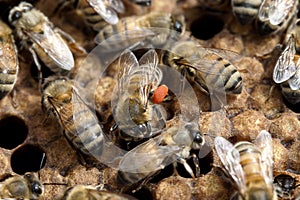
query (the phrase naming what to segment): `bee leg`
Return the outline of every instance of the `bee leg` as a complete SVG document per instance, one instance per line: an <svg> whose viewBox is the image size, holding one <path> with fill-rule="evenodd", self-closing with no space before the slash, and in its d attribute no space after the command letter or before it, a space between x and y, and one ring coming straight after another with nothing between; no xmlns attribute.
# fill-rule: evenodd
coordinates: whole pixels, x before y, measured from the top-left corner
<svg viewBox="0 0 300 200"><path fill-rule="evenodd" d="M36 54L36 53L32 47L30 47L29 50L31 53L33 57L35 63L37 67L38 71L39 87L39 91L42 92L42 75L41 66L38 60L38 58Z"/></svg>
<svg viewBox="0 0 300 200"><path fill-rule="evenodd" d="M191 176L194 180L195 178L195 176L193 171L189 165L186 161L186 160L182 158L178 158L177 161L182 164L183 164L186 170Z"/></svg>
<svg viewBox="0 0 300 200"><path fill-rule="evenodd" d="M16 91L14 88L13 91L9 93L11 101L12 106L15 108L17 108L19 105L16 100Z"/></svg>
<svg viewBox="0 0 300 200"><path fill-rule="evenodd" d="M114 123L110 129L110 132L112 132L116 130L118 128L118 124L116 123Z"/></svg>
<svg viewBox="0 0 300 200"><path fill-rule="evenodd" d="M192 155L194 166L195 164L196 172L196 177L199 177L200 175L200 171L199 160L197 156L195 156L197 155L193 153Z"/></svg>
<svg viewBox="0 0 300 200"><path fill-rule="evenodd" d="M62 36L67 42L69 47L73 54L74 53L75 55L82 56L86 56L87 54L86 50L78 44L72 36L60 29L56 27L54 30L54 31Z"/></svg>

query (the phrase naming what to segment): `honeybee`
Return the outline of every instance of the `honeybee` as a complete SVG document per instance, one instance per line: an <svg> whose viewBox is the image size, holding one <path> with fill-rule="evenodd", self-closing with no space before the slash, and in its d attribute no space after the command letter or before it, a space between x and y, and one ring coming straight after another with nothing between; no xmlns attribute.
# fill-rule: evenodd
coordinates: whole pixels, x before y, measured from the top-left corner
<svg viewBox="0 0 300 200"><path fill-rule="evenodd" d="M19 66L17 54L17 49L15 45L14 40L12 33L12 31L4 22L0 20L0 77L1 81L0 88L0 99L1 99L11 92L16 82L19 68Z"/></svg>
<svg viewBox="0 0 300 200"><path fill-rule="evenodd" d="M255 23L256 28L259 34L264 35L282 30L284 28L286 28L292 19L292 18L296 17L299 1L297 0L264 0L259 8L258 14Z"/></svg>
<svg viewBox="0 0 300 200"><path fill-rule="evenodd" d="M128 195L126 195L118 194L106 191L99 191L97 188L97 187L81 185L76 185L66 190L61 200L81 200L86 199L105 200L111 199L118 200L136 200L135 198Z"/></svg>
<svg viewBox="0 0 300 200"><path fill-rule="evenodd" d="M244 141L236 143L237 144L233 145L225 139L219 136L215 138L215 148L218 155L226 170L236 185L238 189L239 199L243 199L247 200L254 199L276 200L277 196L275 191L273 187L273 170L272 172L273 164L272 139L270 133L264 130L258 134L258 135L254 142L252 143Z"/></svg>
<svg viewBox="0 0 300 200"><path fill-rule="evenodd" d="M276 190L278 197L286 199L292 199L293 190L295 189L295 188L300 186L300 184L296 185L296 179L291 176L287 174L280 174L274 178L274 182L273 184Z"/></svg>
<svg viewBox="0 0 300 200"><path fill-rule="evenodd" d="M257 17L259 10L260 7L263 1L264 0L231 0L232 10L233 13L240 24L245 25L250 23Z"/></svg>
<svg viewBox="0 0 300 200"><path fill-rule="evenodd" d="M116 24L119 20L117 12L118 13L123 13L125 9L122 0L108 0L110 1L104 0L62 0L57 7L57 9L61 9L60 10L68 5L73 5L71 6L78 10L76 11L80 11L86 24L91 27L95 30L101 30L107 23L112 24Z"/></svg>
<svg viewBox="0 0 300 200"><path fill-rule="evenodd" d="M95 115L90 109L85 102L79 95L77 88L73 85L72 81L70 81L65 78L53 78L51 81L51 79L46 82L43 87L42 104L43 108L48 115L53 114L58 120L64 130L64 134L67 139L71 145L82 153L86 155L90 155L94 153L97 155L101 155L103 149L104 143L104 135Z"/></svg>
<svg viewBox="0 0 300 200"><path fill-rule="evenodd" d="M185 30L185 23L183 15L174 15L170 13L160 13L153 12L140 16L123 17L117 24L113 25L108 25L103 28L97 35L95 39L95 43L101 44L105 51L109 51L111 52L135 46L147 40L151 45L160 46L165 44L169 38L175 35L179 36L183 34Z"/></svg>
<svg viewBox="0 0 300 200"><path fill-rule="evenodd" d="M43 192L44 188L36 174L31 172L26 172L23 176L17 175L10 177L6 179L2 182L0 184L0 198L3 199L11 198L14 199L26 199L37 200Z"/></svg>
<svg viewBox="0 0 300 200"><path fill-rule="evenodd" d="M295 104L299 102L300 102L300 56L296 54L296 44L295 39L293 34L292 34L289 39L285 48L279 57L274 68L273 75L273 79L275 83L280 83L281 91L283 95L290 103Z"/></svg>
<svg viewBox="0 0 300 200"><path fill-rule="evenodd" d="M223 103L220 96L224 93L231 94L237 94L241 93L242 89L242 79L240 74L235 66L228 60L226 58L237 56L236 54L230 51L219 49L206 48L190 40L183 40L173 43L170 51L165 51L160 54L160 62L168 66L170 66L181 72L182 75L187 78L190 82L195 84L201 91L210 96L217 99L218 103Z"/></svg>
<svg viewBox="0 0 300 200"><path fill-rule="evenodd" d="M124 51L119 58L118 63L118 86L115 97L112 103L113 114L116 124L123 134L122 138L128 141L133 140L138 140L150 137L160 132L165 127L165 117L161 105L155 104L149 100L151 92L155 90L159 85L163 76L162 72L158 67L158 57L154 49L152 49L145 53L138 62L135 55L129 50Z"/></svg>
<svg viewBox="0 0 300 200"><path fill-rule="evenodd" d="M198 125L194 122L184 122L184 124L178 124L166 130L161 134L139 145L127 153L121 160L119 166L117 180L119 184L124 186L133 184L145 178L149 178L168 165L172 163L175 165L178 162L183 164L188 173L195 179L195 176L191 168L185 160L194 156L194 161L196 168L196 176L200 175L200 169L198 165L198 158L190 153L191 149L200 151L205 142L203 134L200 131Z"/></svg>
<svg viewBox="0 0 300 200"><path fill-rule="evenodd" d="M114 145L104 133L98 121L96 116L85 101L79 94L79 91L74 82L62 77L50 77L43 86L42 102L42 106L47 115L54 115L59 122L64 132L66 138L72 147L80 153L89 156L89 158L96 159L100 163L105 164L111 167L117 167L118 159L126 152Z"/></svg>
<svg viewBox="0 0 300 200"><path fill-rule="evenodd" d="M74 59L68 45L64 39L68 40L73 43L75 42L72 37L66 33L61 30L56 28L54 29L52 24L49 20L43 13L36 9L29 3L25 2L21 2L18 6L16 6L10 10L8 18L9 21L15 28L17 36L21 39L23 44L28 48L32 55L35 63L38 68L39 72L41 72L41 67L39 63L37 55L53 72L59 72L61 69L66 70L71 70L74 66Z"/></svg>

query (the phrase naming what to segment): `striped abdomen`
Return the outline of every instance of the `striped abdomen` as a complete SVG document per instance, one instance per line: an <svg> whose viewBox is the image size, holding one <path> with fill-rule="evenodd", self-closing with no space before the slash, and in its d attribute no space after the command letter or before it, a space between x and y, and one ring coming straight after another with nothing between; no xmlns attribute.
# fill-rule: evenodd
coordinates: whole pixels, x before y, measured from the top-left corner
<svg viewBox="0 0 300 200"><path fill-rule="evenodd" d="M71 103L67 104L59 110L58 110L60 118L61 123L64 128L64 133L67 138L74 146L74 147L78 149L85 154L97 153L97 155L100 155L102 151L104 139L102 130L95 117L89 108L82 102L77 102L78 105L74 105ZM74 111L73 107L78 106L81 109ZM72 110L75 112L70 112Z"/></svg>
<svg viewBox="0 0 300 200"><path fill-rule="evenodd" d="M1 99L11 92L16 82L18 73L19 65L17 55L17 49L14 43L14 41L11 30L8 26L1 21L0 22L0 99Z"/></svg>
<svg viewBox="0 0 300 200"><path fill-rule="evenodd" d="M87 25L91 27L95 30L98 31L108 24L94 9L95 8L91 7L87 1L88 0L79 0L75 1L75 7L81 11L84 17L84 20Z"/></svg>
<svg viewBox="0 0 300 200"><path fill-rule="evenodd" d="M238 21L243 25L245 25L251 23L256 17L258 13L260 7L262 3L262 0L232 0L232 10Z"/></svg>
<svg viewBox="0 0 300 200"><path fill-rule="evenodd" d="M191 74L195 73L192 77L197 84L208 92L208 94L215 91L225 90L226 93L240 94L242 90L242 79L241 75L237 70L235 66L230 63L230 62L215 54L208 54L203 57L204 60L211 60L213 61L209 67L209 65L205 66L200 66L204 69L191 69L187 72L191 77Z"/></svg>

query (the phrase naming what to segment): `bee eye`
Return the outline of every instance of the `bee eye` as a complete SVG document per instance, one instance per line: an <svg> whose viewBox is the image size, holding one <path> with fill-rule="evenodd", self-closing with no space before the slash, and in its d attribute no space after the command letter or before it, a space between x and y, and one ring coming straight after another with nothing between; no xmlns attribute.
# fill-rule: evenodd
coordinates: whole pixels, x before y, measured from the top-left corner
<svg viewBox="0 0 300 200"><path fill-rule="evenodd" d="M13 13L11 20L14 21L20 19L22 15L22 12L18 11L17 11Z"/></svg>
<svg viewBox="0 0 300 200"><path fill-rule="evenodd" d="M178 21L175 21L174 26L174 30L181 33L182 31L182 23Z"/></svg>
<svg viewBox="0 0 300 200"><path fill-rule="evenodd" d="M33 183L32 184L32 192L38 194L42 194L42 189L39 184L40 183L35 182Z"/></svg>
<svg viewBox="0 0 300 200"><path fill-rule="evenodd" d="M195 134L194 141L196 143L202 144L203 142L203 138L201 133L199 132L198 132Z"/></svg>

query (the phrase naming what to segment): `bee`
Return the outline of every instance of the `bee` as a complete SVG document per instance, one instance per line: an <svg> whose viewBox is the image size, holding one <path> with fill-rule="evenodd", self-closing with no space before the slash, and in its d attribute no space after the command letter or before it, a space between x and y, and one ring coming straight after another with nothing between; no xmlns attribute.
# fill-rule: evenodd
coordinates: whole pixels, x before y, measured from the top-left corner
<svg viewBox="0 0 300 200"><path fill-rule="evenodd" d="M159 46L163 45L167 42L170 37L177 36L184 34L185 28L185 23L183 15L175 15L168 13L162 13L153 12L140 16L123 17L117 24L113 25L108 25L103 28L97 35L95 39L95 43L101 44L105 51L116 51L120 49L129 48L136 45L140 44L145 41L150 42L151 45Z"/></svg>
<svg viewBox="0 0 300 200"><path fill-rule="evenodd" d="M231 0L232 10L233 13L240 24L245 25L251 23L257 16L259 12L259 9L263 1L264 0L248 0L250 1L244 0Z"/></svg>
<svg viewBox="0 0 300 200"><path fill-rule="evenodd" d="M160 63L174 68L180 72L183 76L187 78L189 82L194 83L203 93L211 96L217 98L220 104L225 102L220 102L222 93L233 94L240 94L242 90L242 78L239 72L235 66L226 58L230 58L236 56L236 54L230 51L220 49L216 49L206 48L190 40L181 40L174 43L170 51L164 51L158 55L160 55Z"/></svg>
<svg viewBox="0 0 300 200"><path fill-rule="evenodd" d="M271 32L275 33L287 27L290 22L295 16L297 12L298 8L299 1L297 0L264 0L260 5L257 17L255 21L255 26L259 34L264 35L270 34Z"/></svg>
<svg viewBox="0 0 300 200"><path fill-rule="evenodd" d="M192 177L195 178L193 171L186 161L186 159L193 157L196 168L196 176L200 175L200 169L198 165L198 158L190 153L191 150L200 150L205 143L204 136L200 131L196 122L183 122L169 128L159 135L150 139L131 150L121 159L118 170L117 181L121 186L131 185L138 182L143 179L145 180L150 178L160 170L172 163L176 166L176 162L183 164L185 168Z"/></svg>
<svg viewBox="0 0 300 200"><path fill-rule="evenodd" d="M4 98L7 94L11 92L16 82L18 74L19 66L17 54L17 50L12 33L12 31L4 22L0 20L0 77L1 81L0 88L0 99Z"/></svg>
<svg viewBox="0 0 300 200"><path fill-rule="evenodd" d="M289 39L285 48L279 57L275 65L273 73L273 79L275 83L280 83L281 90L282 94L290 103L295 104L299 103L300 101L300 56L296 54L296 43L293 33L289 38Z"/></svg>
<svg viewBox="0 0 300 200"><path fill-rule="evenodd" d="M110 1L104 0L62 0L58 5L55 12L57 12L57 10L61 10L65 7L70 5L82 14L84 20L87 25L91 27L95 30L98 31L102 29L105 25L110 24L117 24L119 20L117 12L118 13L124 13L125 9L122 0L108 0Z"/></svg>
<svg viewBox="0 0 300 200"><path fill-rule="evenodd" d="M66 70L71 70L74 66L74 59L68 45L63 37L74 43L73 38L69 35L61 30L57 28L54 29L53 24L49 20L43 13L36 9L29 3L25 2L21 2L18 6L16 6L10 10L8 20L15 28L17 36L22 40L22 44L29 49L33 57L35 63L38 68L39 72L41 72L41 67L37 56L54 72L59 72L61 69Z"/></svg>
<svg viewBox="0 0 300 200"><path fill-rule="evenodd" d="M87 156L97 163L101 163L113 168L117 167L119 158L123 156L126 151L123 150L114 145L104 133L98 121L96 116L86 102L81 96L77 87L75 87L75 83L63 77L50 77L43 86L42 103L42 107L48 116L53 115L59 122L64 132L64 134L70 145L82 155Z"/></svg>
<svg viewBox="0 0 300 200"><path fill-rule="evenodd" d="M2 182L0 184L0 198L3 199L9 198L18 199L28 199L35 200L39 199L41 195L43 192L44 188L36 174L31 172L26 172L23 176L17 175L10 177L6 179Z"/></svg>
<svg viewBox="0 0 300 200"><path fill-rule="evenodd" d="M300 184L296 185L296 179L291 176L287 174L280 174L274 178L274 182L273 184L276 190L278 197L286 199L292 199L292 195L293 191L295 188L300 186Z"/></svg>
<svg viewBox="0 0 300 200"><path fill-rule="evenodd" d="M264 130L259 133L259 134L253 143L247 142L245 141L239 142L233 145L222 137L216 137L214 142L216 151L227 172L233 180L236 185L238 189L239 199L243 199L248 200L252 199L261 200L276 200L277 196L275 191L273 187L273 170L272 172L273 164L272 139L270 133Z"/></svg>
<svg viewBox="0 0 300 200"><path fill-rule="evenodd" d="M111 199L118 200L136 200L135 198L128 195L126 195L118 194L106 191L99 191L97 188L97 187L82 185L78 185L71 187L65 191L65 192L61 200L81 200L86 199L105 200Z"/></svg>
<svg viewBox="0 0 300 200"><path fill-rule="evenodd" d="M135 55L129 50L124 51L119 58L118 63L118 87L112 104L113 114L116 124L123 134L122 138L128 141L133 140L138 140L154 136L162 130L165 126L165 117L161 105L155 104L149 100L151 92L158 88L163 76L162 72L158 67L158 57L154 49L152 49L145 53L138 62ZM159 98L156 94L156 100Z"/></svg>
<svg viewBox="0 0 300 200"><path fill-rule="evenodd" d="M104 143L104 135L102 130L100 126L97 121L96 117L85 102L80 96L77 89L71 81L64 78L59 78L55 77L47 80L43 87L42 104L43 108L46 112L47 115L53 114L58 120L64 130L64 134L67 139L71 145L77 150L86 155L91 155L93 152L97 155L101 155Z"/></svg>

